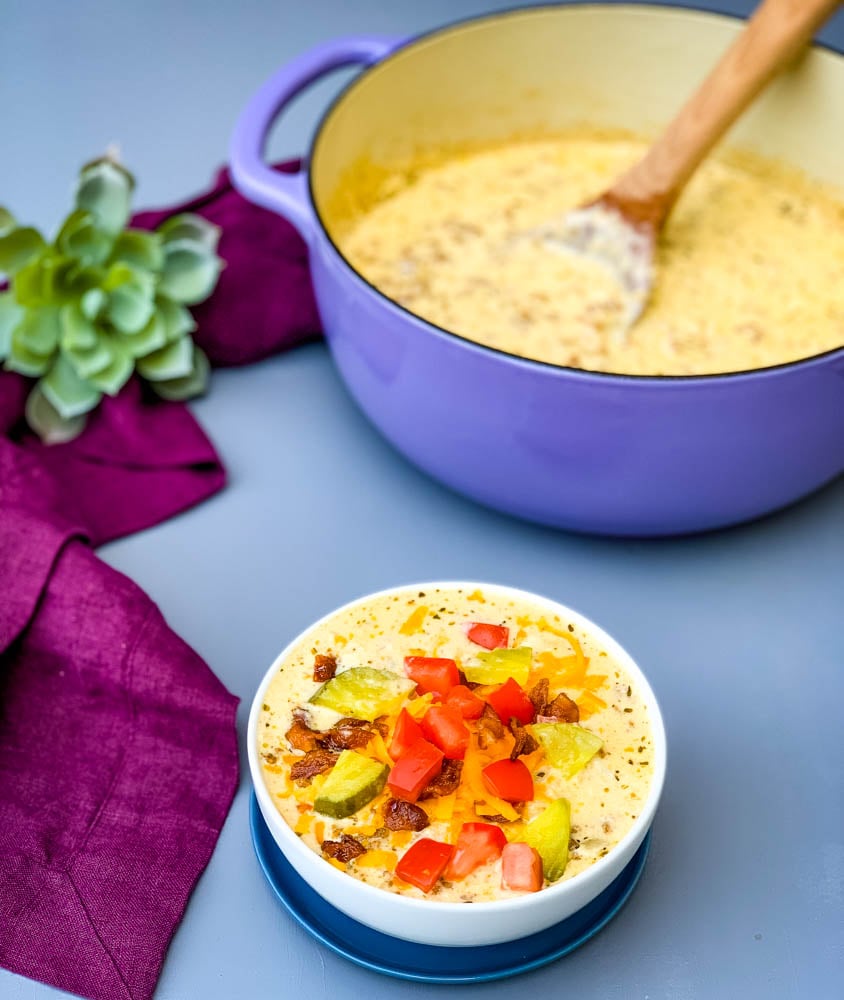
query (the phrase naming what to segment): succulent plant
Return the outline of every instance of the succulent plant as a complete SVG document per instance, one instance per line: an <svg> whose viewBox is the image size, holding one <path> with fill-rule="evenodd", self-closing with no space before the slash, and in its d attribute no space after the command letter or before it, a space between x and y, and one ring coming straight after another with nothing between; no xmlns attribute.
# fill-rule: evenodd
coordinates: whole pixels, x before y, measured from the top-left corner
<svg viewBox="0 0 844 1000"><path fill-rule="evenodd" d="M208 360L190 337L196 325L187 306L204 301L215 287L223 261L215 254L220 230L199 215L183 214L169 218L155 231L127 228L134 180L130 173L110 156L83 166L75 193L75 206L49 244L35 228L19 226L10 212L0 206L0 271L8 276L10 287L0 293L0 359L6 369L37 379L25 404L27 424L49 444L70 440L83 430L88 414L105 395L116 395L135 371L164 399L187 399L205 390L209 371Z"/></svg>

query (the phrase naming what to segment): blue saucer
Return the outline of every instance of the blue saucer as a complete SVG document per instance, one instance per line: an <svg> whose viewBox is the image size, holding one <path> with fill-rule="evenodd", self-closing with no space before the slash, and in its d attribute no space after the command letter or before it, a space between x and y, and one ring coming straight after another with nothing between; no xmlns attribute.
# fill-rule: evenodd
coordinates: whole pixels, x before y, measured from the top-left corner
<svg viewBox="0 0 844 1000"><path fill-rule="evenodd" d="M365 968L402 979L433 983L472 983L501 979L538 968L567 955L595 935L617 914L629 897L641 876L650 845L650 832L629 864L609 887L578 913L543 931L515 941L483 947L445 947L415 944L376 931L347 916L329 904L298 875L276 845L261 814L253 792L250 807L250 828L257 857L271 886L292 917L318 940L336 953Z"/></svg>

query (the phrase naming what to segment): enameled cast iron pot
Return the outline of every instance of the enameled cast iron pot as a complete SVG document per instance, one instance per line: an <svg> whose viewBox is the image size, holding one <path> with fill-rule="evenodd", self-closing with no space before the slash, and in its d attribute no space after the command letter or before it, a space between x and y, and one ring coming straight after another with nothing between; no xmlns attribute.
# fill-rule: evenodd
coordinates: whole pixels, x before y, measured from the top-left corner
<svg viewBox="0 0 844 1000"><path fill-rule="evenodd" d="M321 45L284 67L253 97L237 125L230 150L234 184L248 198L291 219L308 242L314 285L328 343L343 378L363 410L395 446L431 475L476 500L520 517L576 530L621 535L664 535L716 528L763 515L808 494L844 471L844 348L790 364L734 374L693 377L618 376L549 365L486 348L416 317L369 285L345 260L332 237L344 183L359 165L385 170L416 152L553 132L582 123L655 133L742 27L737 19L664 7L569 5L523 9L466 22L408 41L363 35ZM770 87L731 135L731 142L801 167L817 178L840 183L844 151L844 57L818 47ZM278 113L304 86L335 67L358 63L368 66L331 106L316 132L307 171L288 177L272 171L262 161L265 136Z"/></svg>

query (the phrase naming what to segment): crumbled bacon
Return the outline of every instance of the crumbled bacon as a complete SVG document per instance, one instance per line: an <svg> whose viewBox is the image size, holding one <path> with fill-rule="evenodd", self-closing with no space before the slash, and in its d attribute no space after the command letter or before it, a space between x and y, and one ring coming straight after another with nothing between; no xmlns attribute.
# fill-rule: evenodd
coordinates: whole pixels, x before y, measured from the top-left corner
<svg viewBox="0 0 844 1000"><path fill-rule="evenodd" d="M429 819L424 809L412 803L398 799L390 799L386 804L384 811L386 825L389 830L396 831L406 830L419 831L429 826Z"/></svg>
<svg viewBox="0 0 844 1000"><path fill-rule="evenodd" d="M386 716L382 716L372 722L372 727L381 735L383 739L386 739L389 733L389 724Z"/></svg>
<svg viewBox="0 0 844 1000"><path fill-rule="evenodd" d="M504 735L505 729L494 709L488 703L484 705L483 713L478 721L478 744L481 749L486 749L490 744Z"/></svg>
<svg viewBox="0 0 844 1000"><path fill-rule="evenodd" d="M511 820L501 814L496 814L489 816L483 816L482 818L484 822L500 824L511 822Z"/></svg>
<svg viewBox="0 0 844 1000"><path fill-rule="evenodd" d="M366 848L360 842L350 835L343 834L339 841L326 840L322 842L321 848L323 853L327 856L343 863L346 863L366 852Z"/></svg>
<svg viewBox="0 0 844 1000"><path fill-rule="evenodd" d="M444 796L450 794L456 790L460 783L463 765L463 760L443 759L441 771L430 780L420 794L420 799Z"/></svg>
<svg viewBox="0 0 844 1000"><path fill-rule="evenodd" d="M325 682L332 679L335 675L337 667L337 661L335 656L331 654L326 655L322 654L317 654L314 659L313 674L313 680L319 682Z"/></svg>
<svg viewBox="0 0 844 1000"><path fill-rule="evenodd" d="M579 709L576 703L564 693L560 693L550 704L546 705L542 714L548 716L553 717L555 720L570 723L575 723L579 722Z"/></svg>
<svg viewBox="0 0 844 1000"><path fill-rule="evenodd" d="M320 735L319 731L311 729L303 717L294 713L294 718L293 723L284 735L292 748L298 750L306 752L314 750L318 743Z"/></svg>
<svg viewBox="0 0 844 1000"><path fill-rule="evenodd" d="M317 739L320 745L330 750L359 749L364 747L369 742L373 735L373 730L367 721L349 717L341 719L328 731L318 734Z"/></svg>
<svg viewBox="0 0 844 1000"><path fill-rule="evenodd" d="M549 688L549 682L547 678L543 678L533 687L529 693L529 697L533 705L537 715L542 715L548 700Z"/></svg>
<svg viewBox="0 0 844 1000"><path fill-rule="evenodd" d="M547 678L542 678L529 693L529 697L534 706L538 722L551 721L559 721L573 723L579 722L579 709L575 702L564 693L560 693L550 702L548 701L549 691L549 682Z"/></svg>
<svg viewBox="0 0 844 1000"><path fill-rule="evenodd" d="M290 777L293 781L305 783L309 783L314 776L331 769L337 761L339 755L328 750L322 749L314 749L309 751L301 758L295 761L291 767Z"/></svg>
<svg viewBox="0 0 844 1000"><path fill-rule="evenodd" d="M537 749L539 745L537 741L516 718L511 719L509 728L515 739L515 743L510 755L510 759L514 760L520 756L531 753Z"/></svg>

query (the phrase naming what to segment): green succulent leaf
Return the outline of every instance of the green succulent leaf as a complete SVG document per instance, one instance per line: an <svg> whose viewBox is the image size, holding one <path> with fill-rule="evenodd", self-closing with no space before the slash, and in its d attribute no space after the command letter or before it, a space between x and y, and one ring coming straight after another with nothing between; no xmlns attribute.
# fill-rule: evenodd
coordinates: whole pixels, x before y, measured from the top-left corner
<svg viewBox="0 0 844 1000"><path fill-rule="evenodd" d="M93 215L89 212L77 209L66 218L56 238L56 247L65 255L86 264L98 264L104 262L110 254L114 240L112 235L97 228Z"/></svg>
<svg viewBox="0 0 844 1000"><path fill-rule="evenodd" d="M122 337L122 342L131 355L136 358L144 357L166 345L167 341L166 327L160 314L157 310L143 329L137 333L127 334Z"/></svg>
<svg viewBox="0 0 844 1000"><path fill-rule="evenodd" d="M25 346L31 352L40 356L50 356L56 351L61 333L60 313L58 309L51 307L45 307L26 311L16 328L15 334L21 344Z"/></svg>
<svg viewBox="0 0 844 1000"><path fill-rule="evenodd" d="M192 241L212 253L216 251L222 229L201 216L193 213L183 213L166 219L155 231L162 237L165 244L183 240Z"/></svg>
<svg viewBox="0 0 844 1000"><path fill-rule="evenodd" d="M53 359L53 354L42 355L35 352L21 338L18 327L12 333L10 349L5 362L5 369L30 377L36 377L42 375L49 369Z"/></svg>
<svg viewBox="0 0 844 1000"><path fill-rule="evenodd" d="M61 308L61 323L62 327L61 344L62 349L90 349L98 343L99 334L94 322L85 313L83 308L74 304Z"/></svg>
<svg viewBox="0 0 844 1000"><path fill-rule="evenodd" d="M223 263L216 254L191 240L182 239L164 244L165 259L159 288L161 293L180 303L189 304L199 303L208 297L216 285Z"/></svg>
<svg viewBox="0 0 844 1000"><path fill-rule="evenodd" d="M193 372L193 344L189 336L184 337L142 358L138 358L137 363L138 372L146 379L152 381L170 380L185 377Z"/></svg>
<svg viewBox="0 0 844 1000"><path fill-rule="evenodd" d="M131 174L112 160L106 158L94 162L83 168L80 174L75 200L77 208L91 213L98 228L105 232L114 236L124 228L129 218L131 197L134 181Z"/></svg>
<svg viewBox="0 0 844 1000"><path fill-rule="evenodd" d="M115 396L125 384L131 376L134 368L134 359L118 338L113 336L103 337L103 343L107 345L111 353L111 359L107 366L99 371L88 376L88 381L96 388L107 395Z"/></svg>
<svg viewBox="0 0 844 1000"><path fill-rule="evenodd" d="M196 328L196 324L189 310L184 306L164 296L159 295L156 299L157 310L165 325L167 343L171 343L179 339L187 333L192 333Z"/></svg>
<svg viewBox="0 0 844 1000"><path fill-rule="evenodd" d="M177 401L191 399L203 394L207 390L210 373L210 365L204 352L194 345L193 352L193 368L189 374L180 378L149 382L152 388L161 398Z"/></svg>
<svg viewBox="0 0 844 1000"><path fill-rule="evenodd" d="M90 379L106 371L114 360L114 354L108 341L103 339L90 348L72 347L62 347L62 352L79 376L84 379Z"/></svg>
<svg viewBox="0 0 844 1000"><path fill-rule="evenodd" d="M142 270L154 272L161 270L164 259L161 236L157 233L134 229L130 229L121 233L117 238L114 244L110 260L117 262L123 262Z"/></svg>
<svg viewBox="0 0 844 1000"><path fill-rule="evenodd" d="M80 308L83 314L87 319L92 320L98 318L109 299L106 294L100 287L90 289L82 294L80 298Z"/></svg>
<svg viewBox="0 0 844 1000"><path fill-rule="evenodd" d="M45 249L46 244L40 233L32 227L22 227L12 229L0 236L0 271L12 276L16 274Z"/></svg>
<svg viewBox="0 0 844 1000"><path fill-rule="evenodd" d="M12 334L24 315L24 310L18 305L11 291L0 292L0 362L7 357L11 348Z"/></svg>
<svg viewBox="0 0 844 1000"><path fill-rule="evenodd" d="M78 436L86 425L87 417L83 415L67 418L63 418L42 392L40 387L37 383L30 392L25 405L25 417L28 425L40 438L45 444L57 444L69 441Z"/></svg>
<svg viewBox="0 0 844 1000"><path fill-rule="evenodd" d="M115 263L109 271L103 286L109 293L106 311L107 317L116 329L127 334L137 333L146 326L152 317L155 309L155 277L150 273L123 263Z"/></svg>
<svg viewBox="0 0 844 1000"><path fill-rule="evenodd" d="M0 236L4 235L16 227L16 222L15 218L9 210L2 206L0 206Z"/></svg>
<svg viewBox="0 0 844 1000"><path fill-rule="evenodd" d="M97 269L81 267L77 261L47 251L21 269L15 277L13 283L13 290L18 303L25 308L38 308L57 305L76 299L89 288L97 284L101 276Z"/></svg>
<svg viewBox="0 0 844 1000"><path fill-rule="evenodd" d="M89 382L81 378L63 355L59 354L48 372L38 383L43 394L47 400L65 420L85 414L95 407L103 394Z"/></svg>

